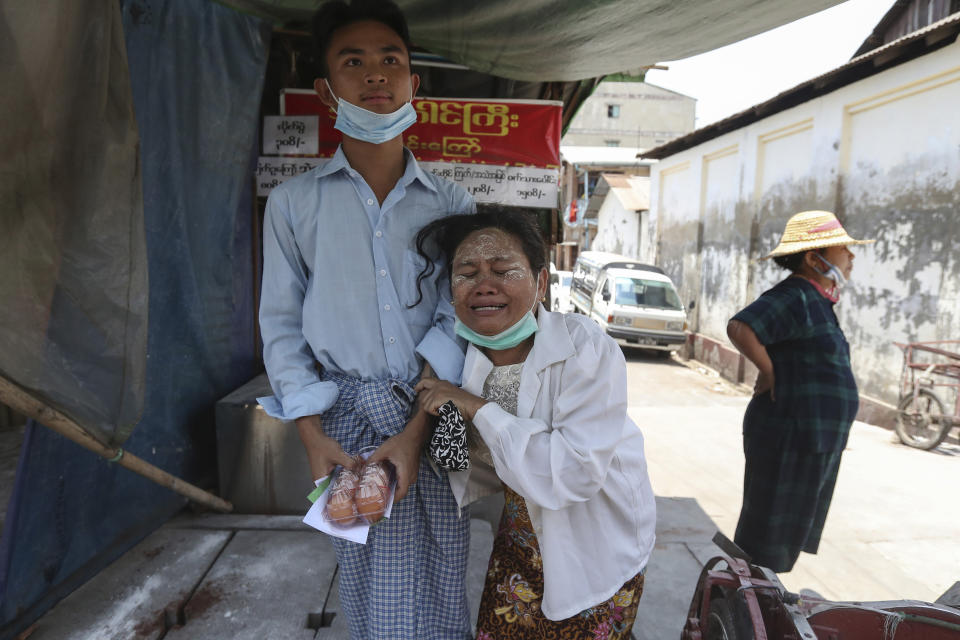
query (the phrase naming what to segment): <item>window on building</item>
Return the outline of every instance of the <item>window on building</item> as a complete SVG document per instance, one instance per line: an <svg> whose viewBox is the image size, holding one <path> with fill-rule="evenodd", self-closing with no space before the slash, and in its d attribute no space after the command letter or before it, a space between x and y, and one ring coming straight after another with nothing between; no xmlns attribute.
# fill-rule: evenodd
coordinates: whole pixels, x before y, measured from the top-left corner
<svg viewBox="0 0 960 640"><path fill-rule="evenodd" d="M619 147L620 145L620 141L618 140L605 140L604 143L606 147Z"/></svg>
<svg viewBox="0 0 960 640"><path fill-rule="evenodd" d="M620 114L620 105L616 104L608 104L607 107L608 118L618 118Z"/></svg>

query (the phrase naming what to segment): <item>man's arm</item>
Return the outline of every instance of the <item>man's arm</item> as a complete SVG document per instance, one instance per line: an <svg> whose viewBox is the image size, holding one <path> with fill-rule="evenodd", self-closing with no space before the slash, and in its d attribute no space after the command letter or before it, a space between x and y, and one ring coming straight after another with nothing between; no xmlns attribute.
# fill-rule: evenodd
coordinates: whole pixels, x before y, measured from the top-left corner
<svg viewBox="0 0 960 640"><path fill-rule="evenodd" d="M284 420L295 420L307 454L314 479L327 476L336 464L352 466L353 462L336 442L323 432L320 415L336 401L338 393L335 383L320 380L312 352L303 335L302 323L303 303L308 281L308 272L298 248L291 223L285 214L288 206L283 191L275 191L268 200L264 228L264 271L259 314L264 348L264 360L270 382L275 395L258 399L269 415Z"/></svg>
<svg viewBox="0 0 960 640"><path fill-rule="evenodd" d="M403 431L385 441L368 459L373 462L389 459L397 470L397 485L394 499L394 503L405 497L409 489L415 482L419 474L420 455L432 431L433 423L431 418L421 406L419 398L415 398L410 417ZM421 379L435 377L429 363L425 361L421 374Z"/></svg>
<svg viewBox="0 0 960 640"><path fill-rule="evenodd" d="M354 469L356 465L356 460L347 455L337 441L324 433L320 415L312 415L296 419L296 423L300 437L306 451L311 473L314 479L318 479L328 476L338 464L350 469Z"/></svg>
<svg viewBox="0 0 960 640"><path fill-rule="evenodd" d="M416 348L417 354L424 358L425 366L430 367L428 376L425 372L421 377L435 377L446 380L454 384L459 384L464 362L465 342L454 333L455 314L450 301L449 279L444 275L437 278L438 303L433 318L433 324Z"/></svg>
<svg viewBox="0 0 960 640"><path fill-rule="evenodd" d="M454 334L455 313L450 300L451 294L449 277L443 264L435 265L440 273L435 282L438 303L433 316L433 324L416 348L417 353L431 366L432 371L429 377L437 377L459 386L463 366L466 343ZM461 214L476 212L476 205L471 196L464 190L458 188L453 194L449 210Z"/></svg>

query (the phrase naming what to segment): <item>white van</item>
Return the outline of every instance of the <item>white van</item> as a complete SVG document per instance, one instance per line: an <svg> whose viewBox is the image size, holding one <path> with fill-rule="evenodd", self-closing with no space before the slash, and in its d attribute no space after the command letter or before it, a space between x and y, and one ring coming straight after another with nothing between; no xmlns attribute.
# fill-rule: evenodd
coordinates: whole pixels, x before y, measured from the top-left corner
<svg viewBox="0 0 960 640"><path fill-rule="evenodd" d="M611 253L586 251L580 254L574 267L570 296L574 311L591 317L612 337L627 344L668 352L678 349L686 340L686 313L672 282L660 268L642 263L627 257Z"/></svg>

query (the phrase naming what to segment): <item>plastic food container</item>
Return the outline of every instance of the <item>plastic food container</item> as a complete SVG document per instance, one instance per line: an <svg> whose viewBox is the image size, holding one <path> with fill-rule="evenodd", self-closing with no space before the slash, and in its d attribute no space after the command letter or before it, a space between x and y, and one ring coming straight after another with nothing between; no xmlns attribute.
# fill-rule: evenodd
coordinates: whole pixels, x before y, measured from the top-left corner
<svg viewBox="0 0 960 640"><path fill-rule="evenodd" d="M360 479L358 474L341 466L336 473L330 487L327 502L324 513L325 518L342 526L348 526L354 523L359 516L354 498Z"/></svg>
<svg viewBox="0 0 960 640"><path fill-rule="evenodd" d="M356 472L340 467L335 471L323 515L326 520L342 527L348 527L359 522L372 525L382 518L387 509L391 486L395 481L395 470L390 462L367 463L363 460L373 452L374 448L368 448L357 454L358 464Z"/></svg>

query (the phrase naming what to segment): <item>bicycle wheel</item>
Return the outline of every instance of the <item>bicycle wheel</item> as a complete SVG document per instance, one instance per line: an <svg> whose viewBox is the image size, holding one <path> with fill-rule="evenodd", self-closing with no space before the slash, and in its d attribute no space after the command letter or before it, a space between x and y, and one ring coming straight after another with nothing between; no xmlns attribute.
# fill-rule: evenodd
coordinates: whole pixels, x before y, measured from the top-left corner
<svg viewBox="0 0 960 640"><path fill-rule="evenodd" d="M942 403L934 393L925 389L919 389L915 397L913 394L905 396L900 402L896 419L896 433L904 444L917 448L928 450L935 448L944 440L950 429L951 422L944 418L944 408Z"/></svg>

